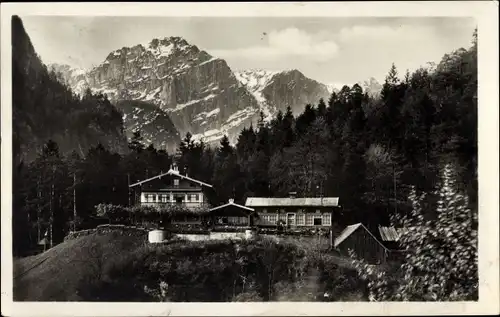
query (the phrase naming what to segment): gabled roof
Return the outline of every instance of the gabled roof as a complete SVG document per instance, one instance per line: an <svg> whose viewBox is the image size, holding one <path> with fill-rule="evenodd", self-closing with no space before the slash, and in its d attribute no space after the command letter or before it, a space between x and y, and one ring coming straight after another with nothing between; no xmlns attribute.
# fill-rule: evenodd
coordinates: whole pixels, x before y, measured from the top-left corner
<svg viewBox="0 0 500 317"><path fill-rule="evenodd" d="M212 185L203 182L189 177L185 175L180 174L178 171L171 169L168 172L149 178L142 181L137 182L133 184L129 185L129 187L134 187L138 185L141 185L148 182L153 180L158 179L164 176L174 176L182 178L192 182L198 183L199 185L207 187L212 188Z"/></svg>
<svg viewBox="0 0 500 317"><path fill-rule="evenodd" d="M334 246L335 247L337 247L339 245L356 230L362 225L361 223L357 223L357 224L347 226L340 234L336 239L335 237Z"/></svg>
<svg viewBox="0 0 500 317"><path fill-rule="evenodd" d="M388 251L391 251L373 235L368 228L367 228L361 223L351 225L347 226L335 240L334 242L334 246L335 248L348 238L350 235L360 228L362 228L368 232L373 238L376 242L380 244L382 247Z"/></svg>
<svg viewBox="0 0 500 317"><path fill-rule="evenodd" d="M269 207L292 206L297 206L324 207L339 207L338 203L339 199L338 197L319 197L297 198L286 197L282 198L251 197L248 197L245 203L245 206L256 207Z"/></svg>
<svg viewBox="0 0 500 317"><path fill-rule="evenodd" d="M242 209L252 212L254 211L254 209L241 205L234 203L234 200L230 199L228 203L220 206L215 207L209 210L210 212L213 211L219 210L227 207L232 206Z"/></svg>

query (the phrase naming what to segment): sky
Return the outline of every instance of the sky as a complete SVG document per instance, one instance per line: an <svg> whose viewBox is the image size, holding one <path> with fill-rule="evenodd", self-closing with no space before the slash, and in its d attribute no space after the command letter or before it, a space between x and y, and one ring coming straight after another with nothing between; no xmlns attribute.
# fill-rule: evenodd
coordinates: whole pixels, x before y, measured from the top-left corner
<svg viewBox="0 0 500 317"><path fill-rule="evenodd" d="M373 77L382 83L393 62L402 76L407 69L412 71L431 62L438 63L443 55L461 47L469 47L476 24L475 19L458 17L418 17L398 18L366 17L358 18L336 17L272 17L127 17L23 16L22 20L34 46L44 63L64 63L75 67L90 68L101 63L111 51L124 47L148 42L152 39L178 35L213 56L225 59L233 70L255 69L280 70L298 69L307 76L324 83L337 85L352 84Z"/></svg>

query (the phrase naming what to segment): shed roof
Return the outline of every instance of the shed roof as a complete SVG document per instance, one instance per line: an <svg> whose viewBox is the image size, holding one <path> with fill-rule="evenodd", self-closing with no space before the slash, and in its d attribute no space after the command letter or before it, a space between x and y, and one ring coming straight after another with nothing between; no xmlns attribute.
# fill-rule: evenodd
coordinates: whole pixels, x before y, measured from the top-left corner
<svg viewBox="0 0 500 317"><path fill-rule="evenodd" d="M365 227L362 223L358 223L351 225L347 226L335 240L334 242L334 246L335 248L348 238L350 235L360 228L362 228L368 232L373 238L373 239L381 245L384 249L389 250L380 240L371 233L369 229Z"/></svg>
<svg viewBox="0 0 500 317"><path fill-rule="evenodd" d="M339 199L338 197L317 197L295 198L288 197L280 198L254 197L248 197L245 202L245 206L254 207L269 207L292 206L298 206L325 207L339 207L338 203Z"/></svg>
<svg viewBox="0 0 500 317"><path fill-rule="evenodd" d="M199 185L207 187L212 188L212 185L203 182L189 177L187 175L183 175L178 172L178 171L171 169L168 172L160 174L156 176L137 182L133 184L129 185L129 187L134 187L148 182L153 180L158 179L164 176L174 176L182 178L192 182L198 183Z"/></svg>
<svg viewBox="0 0 500 317"><path fill-rule="evenodd" d="M350 225L345 228L334 241L334 247L336 247L341 243L348 237L363 224L359 223L358 223L356 224Z"/></svg>
<svg viewBox="0 0 500 317"><path fill-rule="evenodd" d="M401 235L401 229L397 229L393 227L389 227L379 226L379 231L382 241L398 241Z"/></svg>

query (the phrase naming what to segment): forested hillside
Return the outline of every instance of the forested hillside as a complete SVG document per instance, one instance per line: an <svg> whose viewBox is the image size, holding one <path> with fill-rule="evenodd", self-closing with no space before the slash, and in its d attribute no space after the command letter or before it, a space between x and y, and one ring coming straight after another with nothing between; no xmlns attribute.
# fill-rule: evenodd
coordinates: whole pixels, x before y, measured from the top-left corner
<svg viewBox="0 0 500 317"><path fill-rule="evenodd" d="M62 194L61 189L67 185L62 178L70 177L68 168L63 164L62 155L68 155L72 152L81 156L87 155L90 148L99 144L114 152L121 153L127 149L126 137L123 132L122 114L102 95L93 95L89 90L80 98L58 80L55 72L49 72L36 53L19 17L12 16L12 64L13 164L14 203L13 207L14 235L15 244L27 245L34 222L34 213L44 214L49 208L55 222L59 221L66 210L67 197ZM40 160L36 157L45 157L51 163L44 168L40 167ZM34 206L30 201L32 192L37 201ZM27 178L28 166L33 178ZM56 231L58 235L63 235L62 231Z"/></svg>
<svg viewBox="0 0 500 317"><path fill-rule="evenodd" d="M54 131L32 139L39 142L48 138L55 140L45 144L44 149L31 164L23 163L16 166L14 193L14 248L19 254L35 245L52 220L55 243L72 227L76 211L77 225L95 215L95 205L99 203L128 204L128 183L143 179L167 170L174 159L189 176L213 184L218 195L210 202L214 205L226 202L231 197L241 204L247 196L282 196L296 190L299 196L339 196L345 218L339 220L347 224L361 221L369 227L387 222L392 213L403 214L410 209L407 198L412 184L421 192L433 192L444 163L451 163L460 178L460 183L469 195L471 208L477 209L477 43L474 35L471 47L450 53L436 66L401 75L394 65L389 71L380 96L369 96L359 85L345 86L337 93L316 105L304 105L304 111L294 118L290 109L280 113L268 124L261 118L258 125L242 130L235 147L231 146L227 138L223 138L218 149L212 149L201 142L194 142L189 134L180 142L177 155L173 156L152 146L146 148L140 143L141 134L136 132L129 145L130 152L120 155L115 149L100 145L78 148L69 155L67 139L58 136L57 131L66 131L63 127L81 127L83 133L91 133L87 125L83 126L75 109L82 109L82 118L93 118L85 110L85 100L96 101L108 110L108 103L104 97L89 95L79 102L63 85L48 81L61 89L64 103L50 103L64 108L72 106L73 121L58 116L58 107L49 112L54 121L46 131ZM28 122L30 118L45 118L46 106L22 101L19 94L13 108L33 106L36 115L22 119ZM40 125L32 123L18 128L17 144L28 144L25 140ZM120 125L120 116L109 107L109 120L97 120L112 131ZM432 208L424 208L427 217L433 217ZM428 204L433 204L433 195L429 195Z"/></svg>
<svg viewBox="0 0 500 317"><path fill-rule="evenodd" d="M81 100L67 87L59 81L57 76L53 71L49 71L35 51L19 17L13 15L12 22L12 72L13 142L14 162L27 161L34 159L45 143L50 139L57 142L63 154L75 150L82 155L93 145L101 143L113 151L122 152L126 147L126 139L123 133L123 123L121 115L111 103L102 95L92 95L89 90Z"/></svg>

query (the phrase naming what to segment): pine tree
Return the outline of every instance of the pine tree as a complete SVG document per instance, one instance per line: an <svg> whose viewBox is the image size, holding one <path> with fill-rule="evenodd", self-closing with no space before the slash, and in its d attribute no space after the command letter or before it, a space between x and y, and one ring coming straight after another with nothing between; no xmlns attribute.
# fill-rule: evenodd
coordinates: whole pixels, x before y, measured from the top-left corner
<svg viewBox="0 0 500 317"><path fill-rule="evenodd" d="M320 116L322 117L326 115L326 110L327 108L325 103L322 97L319 101L317 110L318 116Z"/></svg>
<svg viewBox="0 0 500 317"><path fill-rule="evenodd" d="M214 165L214 170L212 180L217 192L219 203L226 203L230 198L238 200L242 199L243 191L241 172L237 162L237 158L232 147L229 142L227 136L224 136L220 142L220 145L216 153Z"/></svg>
<svg viewBox="0 0 500 317"><path fill-rule="evenodd" d="M130 142L129 143L129 149L138 153L140 153L145 148L143 142L144 139L143 138L140 132L141 131L134 131Z"/></svg>
<svg viewBox="0 0 500 317"><path fill-rule="evenodd" d="M402 228L399 241L406 253L405 260L398 272L374 272L372 268L361 261L355 261L361 276L369 280L370 299L376 301L398 300L409 301L464 301L477 299L478 294L477 211L469 208L468 197L458 190L452 164L445 164L442 173L442 180L437 192L438 199L436 209L438 218L431 220L425 220L422 203L426 194L418 195L414 187L408 197L412 204L412 212L410 216L395 216L393 221L396 227Z"/></svg>

